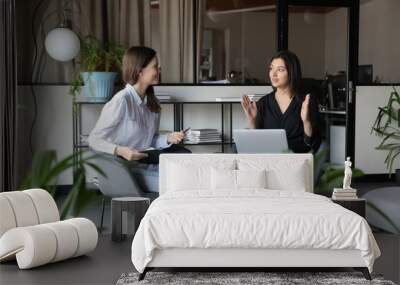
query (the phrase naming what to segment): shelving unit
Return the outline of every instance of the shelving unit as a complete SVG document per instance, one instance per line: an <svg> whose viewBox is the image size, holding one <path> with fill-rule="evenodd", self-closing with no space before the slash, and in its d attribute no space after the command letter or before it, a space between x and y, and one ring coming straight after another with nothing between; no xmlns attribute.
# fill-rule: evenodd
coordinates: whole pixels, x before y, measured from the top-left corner
<svg viewBox="0 0 400 285"><path fill-rule="evenodd" d="M220 106L221 120L221 142L195 143L182 143L182 145L193 146L201 145L206 146L219 145L221 148L221 152L224 153L227 145L232 146L234 142L232 136L232 108L233 104L239 104L239 101L225 101L221 102L211 101L160 101L160 104L166 104L173 105L173 117L174 131L179 131L184 129L184 105L201 104L216 104ZM77 156L73 156L79 159L79 150L88 148L88 145L81 140L82 135L82 105L104 105L108 101L97 101L85 99L77 99L73 104L73 153ZM226 129L225 128L225 107L229 105L229 139L225 140ZM73 165L76 165L76 160Z"/></svg>

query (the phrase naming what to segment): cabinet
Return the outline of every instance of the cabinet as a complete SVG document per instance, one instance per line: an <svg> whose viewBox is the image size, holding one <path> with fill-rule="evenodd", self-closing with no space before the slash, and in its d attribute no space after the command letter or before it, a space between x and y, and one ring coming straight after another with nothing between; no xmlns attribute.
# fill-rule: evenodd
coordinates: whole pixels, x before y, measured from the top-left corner
<svg viewBox="0 0 400 285"><path fill-rule="evenodd" d="M359 198L359 199L346 200L332 199L333 202L338 204L347 209L356 213L362 217L365 218L366 208L366 200L364 199Z"/></svg>

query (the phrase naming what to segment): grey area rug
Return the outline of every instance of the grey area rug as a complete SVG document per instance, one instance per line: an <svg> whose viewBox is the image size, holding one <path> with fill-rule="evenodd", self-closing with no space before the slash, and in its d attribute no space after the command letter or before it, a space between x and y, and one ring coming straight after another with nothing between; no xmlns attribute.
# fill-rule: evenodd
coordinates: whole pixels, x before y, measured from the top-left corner
<svg viewBox="0 0 400 285"><path fill-rule="evenodd" d="M138 281L139 273L134 273L122 274L116 284L119 285L137 285L155 284L159 285L168 284L175 285L194 284L233 285L238 284L242 285L251 284L277 284L281 285L303 284L352 285L364 284L395 285L392 281L384 280L382 276L378 275L372 275L373 281L366 280L361 273L357 272L148 272L144 280Z"/></svg>

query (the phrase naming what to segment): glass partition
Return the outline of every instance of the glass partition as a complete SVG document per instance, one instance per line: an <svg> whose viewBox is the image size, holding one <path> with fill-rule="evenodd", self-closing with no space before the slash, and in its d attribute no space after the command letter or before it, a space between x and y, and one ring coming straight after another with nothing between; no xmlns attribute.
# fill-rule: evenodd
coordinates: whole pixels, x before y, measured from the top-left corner
<svg viewBox="0 0 400 285"><path fill-rule="evenodd" d="M199 30L198 35L198 83L255 84L265 84L267 76L267 68L269 60L276 51L276 1L246 1L224 0L201 0L198 25Z"/></svg>

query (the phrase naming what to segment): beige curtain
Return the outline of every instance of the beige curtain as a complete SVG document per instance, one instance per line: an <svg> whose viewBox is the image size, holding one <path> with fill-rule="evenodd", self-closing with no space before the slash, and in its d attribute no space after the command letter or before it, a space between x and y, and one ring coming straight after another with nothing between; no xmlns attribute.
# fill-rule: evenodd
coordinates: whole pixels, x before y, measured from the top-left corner
<svg viewBox="0 0 400 285"><path fill-rule="evenodd" d="M197 13L197 27L196 34L197 39L196 42L196 58L197 68L196 70L198 83L199 81L200 76L199 67L201 50L203 45L203 40L204 20L204 14L206 10L206 0L198 0L196 5L198 5L196 9Z"/></svg>
<svg viewBox="0 0 400 285"><path fill-rule="evenodd" d="M105 28L103 18L103 8L104 8L102 0L80 0L78 1L73 1L75 7L78 12L73 14L73 21L77 30L78 30L80 37L83 37L87 35L91 35L101 40L104 40L104 32L103 32Z"/></svg>
<svg viewBox="0 0 400 285"><path fill-rule="evenodd" d="M17 144L16 127L17 95L17 75L16 64L17 60L16 45L16 11L15 0L0 2L0 66L1 66L0 75L0 129L1 136L0 141L0 192L7 191L15 191L17 186L16 175L16 161L18 149L16 148Z"/></svg>
<svg viewBox="0 0 400 285"><path fill-rule="evenodd" d="M144 17L147 15L144 12L145 6L147 10L150 2L141 0L108 0L108 32L109 40L124 45L122 46L129 47L135 45L144 45L145 43Z"/></svg>
<svg viewBox="0 0 400 285"><path fill-rule="evenodd" d="M160 14L160 60L162 68L162 72L161 74L163 83L193 83L193 64L194 60L193 51L193 1L183 0L159 0Z"/></svg>

